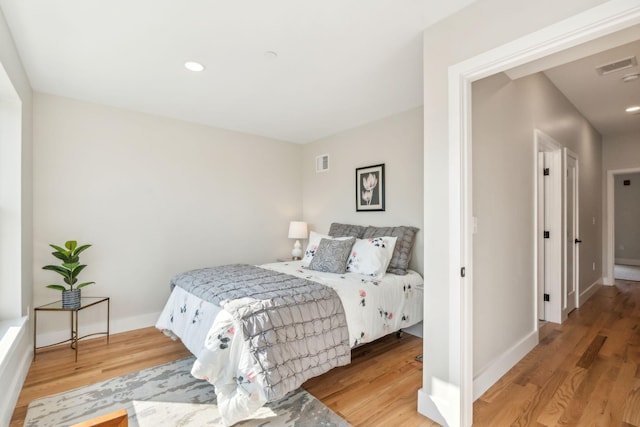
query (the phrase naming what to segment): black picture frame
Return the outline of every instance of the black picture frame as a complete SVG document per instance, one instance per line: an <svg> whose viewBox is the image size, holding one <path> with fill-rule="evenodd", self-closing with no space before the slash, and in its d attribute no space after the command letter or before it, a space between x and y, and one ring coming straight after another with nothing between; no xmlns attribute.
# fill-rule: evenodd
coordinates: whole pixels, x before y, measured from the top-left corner
<svg viewBox="0 0 640 427"><path fill-rule="evenodd" d="M369 211L385 211L385 164L380 164L358 168L356 170L356 212Z"/></svg>

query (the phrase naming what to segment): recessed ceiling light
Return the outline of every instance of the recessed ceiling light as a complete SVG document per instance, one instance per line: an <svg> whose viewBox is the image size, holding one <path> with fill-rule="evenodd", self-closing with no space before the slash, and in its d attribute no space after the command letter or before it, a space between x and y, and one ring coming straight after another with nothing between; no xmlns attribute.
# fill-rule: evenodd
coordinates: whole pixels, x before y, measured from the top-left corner
<svg viewBox="0 0 640 427"><path fill-rule="evenodd" d="M625 111L629 113L631 113L640 112L640 106L638 105L634 105L636 106L627 107Z"/></svg>
<svg viewBox="0 0 640 427"><path fill-rule="evenodd" d="M184 66L187 70L195 72L200 72L204 70L206 68L201 63L193 61L188 61L184 63Z"/></svg>

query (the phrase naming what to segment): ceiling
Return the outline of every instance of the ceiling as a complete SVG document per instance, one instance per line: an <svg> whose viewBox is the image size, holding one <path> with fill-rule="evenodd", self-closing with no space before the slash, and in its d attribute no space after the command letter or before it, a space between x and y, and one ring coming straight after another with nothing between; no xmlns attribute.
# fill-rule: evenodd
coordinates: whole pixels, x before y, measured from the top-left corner
<svg viewBox="0 0 640 427"><path fill-rule="evenodd" d="M62 0L0 0L0 6L5 16L32 87L36 91L299 143L309 142L384 117L422 105L422 33L425 28L474 0L327 0L310 2L295 0L253 0L231 1L209 0ZM207 68L201 74L185 70L183 63L190 60L201 62Z"/></svg>
<svg viewBox="0 0 640 427"><path fill-rule="evenodd" d="M633 57L640 62L640 39L569 63L546 70L545 74L564 94L602 135L630 132L640 132L640 113L631 114L624 111L631 106L640 106L640 67L636 65L606 74L601 76L596 70L597 67L623 59ZM637 79L626 82L621 79L625 76L637 75Z"/></svg>
<svg viewBox="0 0 640 427"><path fill-rule="evenodd" d="M543 72L552 82L603 136L619 133L640 132L640 114L629 114L624 110L633 105L640 105L640 78L626 83L621 80L623 76L640 72L639 65L602 75L596 71L596 67L630 57L636 57L640 64L640 24L610 34L591 41L506 71L511 79L517 79L536 72Z"/></svg>
<svg viewBox="0 0 640 427"><path fill-rule="evenodd" d="M247 0L231 2L216 0L108 0L32 0L26 1L0 0L2 8L33 89L41 92L303 144L422 105L422 32L426 27L476 0L324 0L316 3L296 0ZM594 67L632 55L640 59L640 25L506 71L514 79L542 70L602 135L640 130L640 114L625 114L624 108L640 103L640 79L625 84L620 77L640 70L638 66L600 77ZM188 72L183 65L188 60L200 61L207 68L201 73Z"/></svg>

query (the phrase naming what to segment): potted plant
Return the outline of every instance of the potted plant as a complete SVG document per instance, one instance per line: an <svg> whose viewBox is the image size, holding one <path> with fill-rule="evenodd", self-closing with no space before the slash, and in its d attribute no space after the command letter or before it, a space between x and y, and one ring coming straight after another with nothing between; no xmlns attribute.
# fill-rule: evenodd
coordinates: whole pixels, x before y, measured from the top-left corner
<svg viewBox="0 0 640 427"><path fill-rule="evenodd" d="M62 276L66 285L56 284L52 284L45 286L48 288L62 291L62 308L76 308L80 307L81 288L96 282L84 282L76 285L79 273L87 266L79 263L79 254L91 246L90 244L78 246L77 241L71 240L66 242L64 248L51 244L49 245L56 250L51 254L63 262L61 265L46 265L42 269L54 271Z"/></svg>

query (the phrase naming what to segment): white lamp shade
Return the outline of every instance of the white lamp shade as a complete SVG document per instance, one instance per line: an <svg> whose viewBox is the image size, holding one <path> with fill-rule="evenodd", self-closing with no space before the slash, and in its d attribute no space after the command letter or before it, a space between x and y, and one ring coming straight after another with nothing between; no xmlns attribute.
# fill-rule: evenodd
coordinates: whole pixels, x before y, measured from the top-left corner
<svg viewBox="0 0 640 427"><path fill-rule="evenodd" d="M306 239L308 234L307 222L297 221L291 221L289 227L288 238L297 239Z"/></svg>

